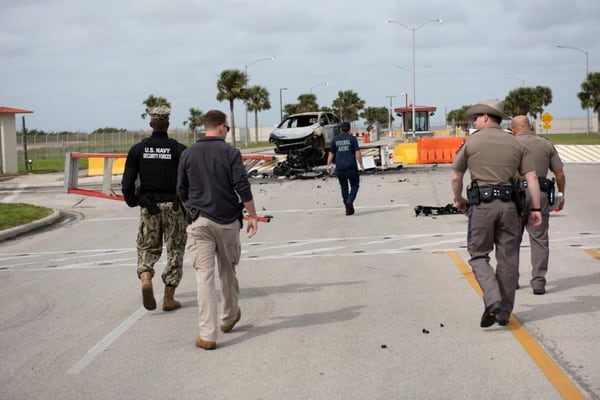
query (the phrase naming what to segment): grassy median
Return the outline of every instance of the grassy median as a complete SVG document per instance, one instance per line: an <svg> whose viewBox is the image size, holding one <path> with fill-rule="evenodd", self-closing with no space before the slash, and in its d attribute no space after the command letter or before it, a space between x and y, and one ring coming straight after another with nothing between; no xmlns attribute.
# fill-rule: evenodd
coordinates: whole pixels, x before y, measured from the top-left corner
<svg viewBox="0 0 600 400"><path fill-rule="evenodd" d="M49 208L21 203L0 203L0 230L8 229L17 226L41 219L52 214L53 210Z"/></svg>

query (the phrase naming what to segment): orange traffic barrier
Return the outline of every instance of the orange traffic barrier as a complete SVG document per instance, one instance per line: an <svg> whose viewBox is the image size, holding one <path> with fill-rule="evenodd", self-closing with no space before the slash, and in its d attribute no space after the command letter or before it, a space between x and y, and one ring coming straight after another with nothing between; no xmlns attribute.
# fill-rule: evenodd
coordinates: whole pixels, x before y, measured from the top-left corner
<svg viewBox="0 0 600 400"><path fill-rule="evenodd" d="M370 143L370 134L368 133L364 133L363 136L363 143L365 144Z"/></svg>
<svg viewBox="0 0 600 400"><path fill-rule="evenodd" d="M417 141L417 157L418 155L417 163L421 164L436 163L451 163L457 150L464 139L460 137L452 137L448 138L419 138Z"/></svg>

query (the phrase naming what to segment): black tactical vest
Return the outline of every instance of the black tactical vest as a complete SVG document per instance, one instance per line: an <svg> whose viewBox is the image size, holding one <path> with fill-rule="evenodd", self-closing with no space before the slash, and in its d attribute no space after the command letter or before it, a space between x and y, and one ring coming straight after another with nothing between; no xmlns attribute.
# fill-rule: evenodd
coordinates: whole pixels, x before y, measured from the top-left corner
<svg viewBox="0 0 600 400"><path fill-rule="evenodd" d="M169 138L161 138L152 137L142 140L142 150L139 160L139 172L141 187L140 193L176 193L177 172L179 160L183 146L173 139Z"/></svg>

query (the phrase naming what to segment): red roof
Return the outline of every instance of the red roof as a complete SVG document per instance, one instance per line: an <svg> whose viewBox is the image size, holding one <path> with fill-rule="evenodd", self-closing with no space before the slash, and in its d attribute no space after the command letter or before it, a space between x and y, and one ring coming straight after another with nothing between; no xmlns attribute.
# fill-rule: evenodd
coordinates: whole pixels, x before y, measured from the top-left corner
<svg viewBox="0 0 600 400"><path fill-rule="evenodd" d="M5 113L11 113L15 114L20 113L33 113L33 111L21 109L0 106L0 114Z"/></svg>

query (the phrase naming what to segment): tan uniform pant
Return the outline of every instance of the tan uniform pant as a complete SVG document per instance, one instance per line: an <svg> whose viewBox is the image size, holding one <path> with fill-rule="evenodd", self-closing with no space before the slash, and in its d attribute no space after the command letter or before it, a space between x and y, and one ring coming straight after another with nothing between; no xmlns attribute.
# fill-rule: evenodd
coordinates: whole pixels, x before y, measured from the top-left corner
<svg viewBox="0 0 600 400"><path fill-rule="evenodd" d="M532 265L530 285L534 289L544 289L546 284L545 277L548 269L549 259L549 218L550 208L548 200L548 196L546 192L542 192L540 200L541 207L542 221L541 225L533 228L527 225L524 219L521 230L522 234L527 230L529 237L531 252L531 267ZM531 206L531 200L528 194L527 201L527 211Z"/></svg>
<svg viewBox="0 0 600 400"><path fill-rule="evenodd" d="M469 207L468 250L471 256L469 263L483 293L484 307L501 300L502 304L500 316L508 317L512 311L514 306L515 293L518 281L519 252L520 236L520 219L515 204L511 202L504 202L498 199L487 203L483 203ZM495 249L496 266L495 270L490 264L489 254Z"/></svg>
<svg viewBox="0 0 600 400"><path fill-rule="evenodd" d="M218 337L219 321L224 325L229 325L235 320L237 311L239 295L239 286L236 274L236 267L239 262L241 253L240 234L241 227L239 221L224 225L216 223L204 217L200 217L187 227L187 251L196 272L198 309L199 315L199 336L204 340L216 342ZM218 273L221 284L220 291L221 305L219 316L218 305L218 293L215 286L215 266L218 266ZM215 256L218 261L215 265Z"/></svg>

